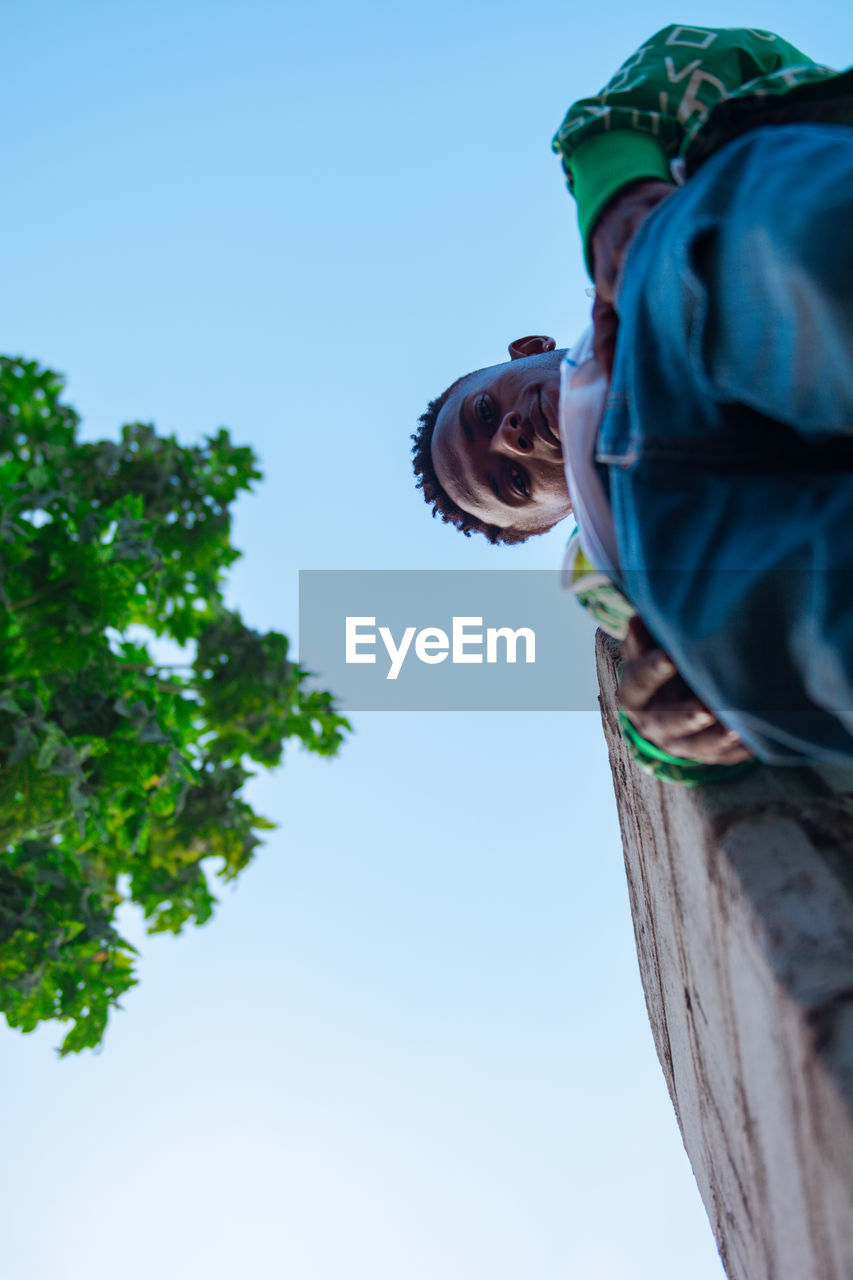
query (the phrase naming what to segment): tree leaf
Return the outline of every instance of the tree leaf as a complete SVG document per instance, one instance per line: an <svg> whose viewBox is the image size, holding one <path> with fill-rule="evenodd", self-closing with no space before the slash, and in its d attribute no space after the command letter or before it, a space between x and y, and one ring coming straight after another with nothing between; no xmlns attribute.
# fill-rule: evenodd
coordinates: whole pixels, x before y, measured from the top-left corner
<svg viewBox="0 0 853 1280"><path fill-rule="evenodd" d="M336 712L331 694L308 691L305 672L289 661L286 635L256 632L223 604L227 568L239 557L231 542L231 503L261 477L251 448L234 445L224 428L194 446L159 434L151 424L124 425L120 441L79 441L77 413L62 400L63 379L35 362L0 356L0 538L3 548L0 594L0 1008L9 1024L25 1032L52 1018L72 1024L59 1049L62 1055L98 1046L120 997L135 983L134 950L115 930L115 914L123 899L137 905L151 931L175 931L209 920L214 910L213 875L229 880L245 872L260 844L259 832L274 828L243 798L250 760L266 768L276 765L289 738L322 755L337 751L349 726ZM176 665L157 664L155 638L168 642Z"/></svg>

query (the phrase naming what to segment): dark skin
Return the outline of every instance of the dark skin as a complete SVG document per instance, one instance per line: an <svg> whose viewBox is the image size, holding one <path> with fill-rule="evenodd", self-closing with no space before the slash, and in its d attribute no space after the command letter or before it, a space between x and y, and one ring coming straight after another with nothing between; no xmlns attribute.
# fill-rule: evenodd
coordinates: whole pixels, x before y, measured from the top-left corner
<svg viewBox="0 0 853 1280"><path fill-rule="evenodd" d="M465 377L443 406L436 424L432 445L433 463L442 486L461 507L500 527L521 528L533 534L551 526L570 512L559 440L557 410L560 356L553 339L534 334L509 344L510 363ZM679 689L672 682L678 676L674 665L635 617L622 648L625 664L619 691L620 705L642 736L670 754L711 764L733 764L750 757L744 745L702 705L682 682Z"/></svg>
<svg viewBox="0 0 853 1280"><path fill-rule="evenodd" d="M639 617L635 615L630 621L628 635L620 648L624 664L618 692L619 705L643 737L671 755L713 765L733 765L751 758L751 754L735 733L722 724L692 692L680 676L675 665L663 649L659 648Z"/></svg>
<svg viewBox="0 0 853 1280"><path fill-rule="evenodd" d="M571 510L559 436L559 369L562 356L553 339L536 335L511 343L510 362L468 375L453 390L438 415L432 439L432 458L440 484L463 510L497 526L535 535L567 516Z"/></svg>
<svg viewBox="0 0 853 1280"><path fill-rule="evenodd" d="M591 239L595 293L593 312L594 335L593 347L596 358L610 379L612 374L618 324L616 300L622 272L633 238L647 216L677 189L673 184L657 180L640 180L621 189L595 222Z"/></svg>

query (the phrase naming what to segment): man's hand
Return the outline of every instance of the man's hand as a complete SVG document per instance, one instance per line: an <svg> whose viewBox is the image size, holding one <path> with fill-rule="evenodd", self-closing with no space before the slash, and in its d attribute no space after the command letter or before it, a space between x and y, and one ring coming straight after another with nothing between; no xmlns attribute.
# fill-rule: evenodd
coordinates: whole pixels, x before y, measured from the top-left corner
<svg viewBox="0 0 853 1280"><path fill-rule="evenodd" d="M713 765L732 765L751 758L751 754L734 732L727 729L692 692L678 673L674 663L663 650L657 647L639 617L630 620L628 636L621 646L625 662L618 693L620 707L644 739L671 755Z"/></svg>
<svg viewBox="0 0 853 1280"><path fill-rule="evenodd" d="M615 293L628 250L639 227L651 211L677 188L670 183L658 180L639 180L621 189L596 220L591 242L596 295L593 310L594 334L593 338L594 354L609 379L612 374L618 319L614 304Z"/></svg>

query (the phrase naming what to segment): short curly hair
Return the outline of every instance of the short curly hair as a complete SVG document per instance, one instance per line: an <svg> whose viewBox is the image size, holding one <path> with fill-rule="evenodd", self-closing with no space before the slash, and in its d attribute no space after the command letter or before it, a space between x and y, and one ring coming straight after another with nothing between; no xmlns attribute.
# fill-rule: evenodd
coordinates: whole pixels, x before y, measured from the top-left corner
<svg viewBox="0 0 853 1280"><path fill-rule="evenodd" d="M417 480L417 487L421 489L427 504L432 506L432 516L440 515L443 521L452 525L468 536L473 532L482 533L491 544L518 544L532 536L530 531L524 532L490 524L467 512L451 499L438 480L432 460L432 440L438 415L451 394L471 374L467 374L453 382L441 395L430 402L426 410L419 419L419 428L412 436L413 469Z"/></svg>

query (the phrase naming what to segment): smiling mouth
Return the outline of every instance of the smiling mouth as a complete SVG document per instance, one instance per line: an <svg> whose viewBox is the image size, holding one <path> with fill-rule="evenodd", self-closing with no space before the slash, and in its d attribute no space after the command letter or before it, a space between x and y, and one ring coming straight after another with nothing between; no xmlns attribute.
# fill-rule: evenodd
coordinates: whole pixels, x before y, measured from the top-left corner
<svg viewBox="0 0 853 1280"><path fill-rule="evenodd" d="M551 428L542 403L542 386L537 389L535 401L538 414L539 422L537 426L537 434L547 443L555 446L562 451L562 446L560 440Z"/></svg>

